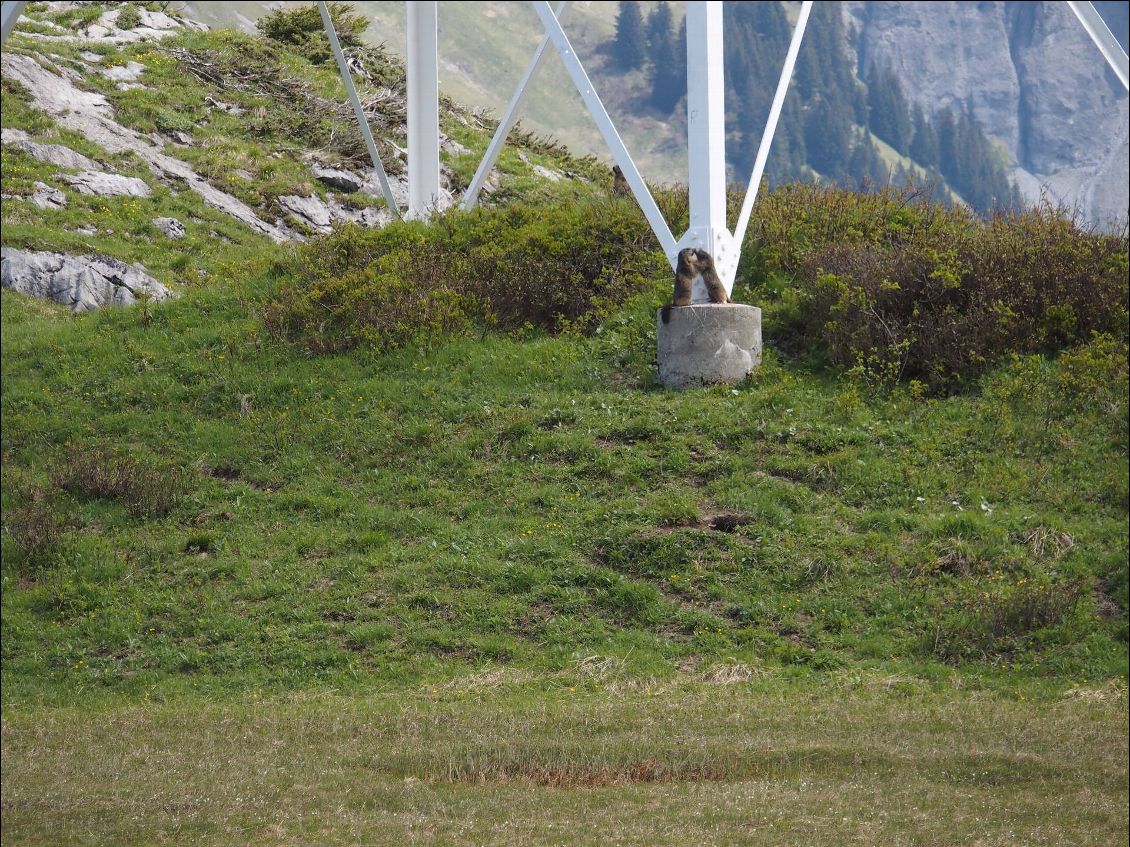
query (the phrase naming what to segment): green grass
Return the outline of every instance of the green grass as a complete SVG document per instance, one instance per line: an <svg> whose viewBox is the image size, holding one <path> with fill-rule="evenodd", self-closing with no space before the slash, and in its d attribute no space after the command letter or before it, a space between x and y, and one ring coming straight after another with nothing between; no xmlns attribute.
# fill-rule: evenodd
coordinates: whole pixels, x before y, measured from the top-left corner
<svg viewBox="0 0 1130 847"><path fill-rule="evenodd" d="M320 693L277 699L252 696L231 702L189 699L166 704L140 703L107 711L82 706L5 715L4 842L69 844L496 844L801 845L1116 844L1126 840L1126 688L1074 689L1069 696L1035 702L952 689L939 694L908 678L830 674L818 690L773 676L736 683L620 686L572 672L547 689L504 674L484 674L434 689L359 697Z"/></svg>
<svg viewBox="0 0 1130 847"><path fill-rule="evenodd" d="M69 702L90 696L335 686L350 690L442 679L493 664L553 673L592 653L612 657L633 673L663 676L728 660L766 667L872 668L933 678L957 664L968 678L1024 686L1045 678L1054 690L1072 679L1100 680L1125 675L1126 473L1123 429L1100 411L1048 423L1019 395L921 401L902 393L865 403L851 386L772 358L747 385L676 394L656 389L647 359L655 344L651 296L610 321L594 339L492 336L394 353L313 357L270 340L256 319L256 303L270 292L271 273L242 266L175 303L78 317L4 293L4 513L33 485L46 486L63 533L55 548L27 556L4 536L4 698L21 702ZM135 517L123 501L50 489L49 477L67 469L69 452L107 449L180 469L190 490L166 516ZM711 527L719 512L740 516L730 532Z"/></svg>
<svg viewBox="0 0 1130 847"><path fill-rule="evenodd" d="M655 308L670 296L667 280L615 310L593 336L483 333L415 349L313 356L266 333L259 312L287 271L286 252L129 161L54 127L5 82L2 123L78 150L154 185L148 200L69 196L68 209L43 212L6 200L3 244L139 260L183 295L173 302L81 315L4 291L2 301L2 501L3 835L5 844L159 843L684 844L1113 844L1126 839L1127 423L1098 351L1059 362L1032 356L993 370L967 395L929 399L914 385L883 393L825 369L815 352L794 359L774 350L795 309L784 277L737 287L736 300L764 305L768 348L764 366L743 385L673 393L654 380ZM282 123L250 133L248 121L199 110L205 96L256 106L177 71L152 44L123 48L111 61L141 60L165 98L96 80L126 125L167 130L183 123L198 143L176 153L267 215L278 194L318 192ZM576 198L586 187L532 181L532 163L602 177L599 167L530 138L502 155L502 196ZM4 149L3 190L21 195L59 170ZM333 72L284 53L278 61L321 97L336 97ZM231 57L253 42L215 33L164 44ZM478 154L488 131L450 111L444 130ZM180 218L189 235L171 246L148 222L159 214ZM1097 383L1068 404L1053 399L1078 374ZM457 180L469 180L477 156L453 159ZM236 165L255 177L242 187L230 175ZM79 46L50 47L73 60Z"/></svg>

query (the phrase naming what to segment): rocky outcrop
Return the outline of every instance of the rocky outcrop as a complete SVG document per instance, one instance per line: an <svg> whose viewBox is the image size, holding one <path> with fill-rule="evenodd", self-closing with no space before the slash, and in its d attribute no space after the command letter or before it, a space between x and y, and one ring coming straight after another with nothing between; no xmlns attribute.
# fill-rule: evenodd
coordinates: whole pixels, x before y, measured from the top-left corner
<svg viewBox="0 0 1130 847"><path fill-rule="evenodd" d="M1031 200L1046 188L1056 200L1080 210L1086 220L1102 224L1125 216L1130 202L1126 166L1129 135L1127 95L1066 3L1034 2L863 2L852 0L843 4L846 24L853 37L862 77L873 63L892 65L911 100L920 103L928 114L947 105L957 112L969 107L987 134L998 141L1014 167L1017 181Z"/></svg>
<svg viewBox="0 0 1130 847"><path fill-rule="evenodd" d="M88 170L77 174L57 174L56 178L65 181L78 192L89 195L147 197L152 193L151 188L141 179L92 170Z"/></svg>
<svg viewBox="0 0 1130 847"><path fill-rule="evenodd" d="M359 191L364 183L363 179L347 171L327 167L315 164L311 168L312 172L317 179L333 189L347 193L351 193Z"/></svg>
<svg viewBox="0 0 1130 847"><path fill-rule="evenodd" d="M5 247L0 250L0 284L5 288L67 305L75 312L84 312L106 305L130 305L143 298L156 302L169 298L172 292L148 274L145 268L138 264L129 265L107 256L70 256L58 253L34 252Z"/></svg>
<svg viewBox="0 0 1130 847"><path fill-rule="evenodd" d="M387 210L367 207L353 208L344 205L335 198L325 201L315 195L305 197L294 195L285 195L278 198L279 205L297 222L319 234L328 234L336 223L354 223L366 226L381 226L391 221L391 215Z"/></svg>
<svg viewBox="0 0 1130 847"><path fill-rule="evenodd" d="M0 143L22 150L35 159L64 168L76 170L98 170L101 166L93 160L65 146L38 142L31 139L27 132L14 128L4 128L0 133Z"/></svg>
<svg viewBox="0 0 1130 847"><path fill-rule="evenodd" d="M34 184L34 193L27 199L41 209L52 209L65 208L68 202L65 192L37 180Z"/></svg>
<svg viewBox="0 0 1130 847"><path fill-rule="evenodd" d="M175 240L185 237L187 233L185 226L177 219L169 217L160 217L152 220L151 223L164 234L167 238Z"/></svg>
<svg viewBox="0 0 1130 847"><path fill-rule="evenodd" d="M289 240L290 233L261 219L250 206L207 182L185 162L168 155L151 139L115 122L113 109L103 95L78 89L65 74L51 71L31 57L7 52L3 54L3 73L30 91L32 105L51 116L61 126L79 133L109 153L132 152L141 158L158 177L181 182L199 194L205 203L234 217L253 229L279 242Z"/></svg>

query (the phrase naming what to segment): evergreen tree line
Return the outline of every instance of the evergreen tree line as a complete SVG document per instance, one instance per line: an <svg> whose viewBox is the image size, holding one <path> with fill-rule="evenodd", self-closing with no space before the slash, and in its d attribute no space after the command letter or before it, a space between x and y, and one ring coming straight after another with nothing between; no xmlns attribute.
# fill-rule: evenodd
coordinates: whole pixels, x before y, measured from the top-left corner
<svg viewBox="0 0 1130 847"><path fill-rule="evenodd" d="M905 183L911 177L901 165L889 169L871 138L871 133L927 170L933 180L946 182L980 212L1021 203L1019 192L985 134L968 109L957 115L948 106L928 118L917 104L910 106L896 74L888 67L869 67L865 86L856 76L838 1L815 4L770 153L766 174L771 184L818 178L859 186ZM750 174L793 29L780 2L725 3L728 162L739 181ZM686 21L676 30L670 5L660 1L645 19L637 2L620 2L614 39L609 48L615 65L622 71L644 70L648 81L650 106L667 115L682 105L686 87Z"/></svg>

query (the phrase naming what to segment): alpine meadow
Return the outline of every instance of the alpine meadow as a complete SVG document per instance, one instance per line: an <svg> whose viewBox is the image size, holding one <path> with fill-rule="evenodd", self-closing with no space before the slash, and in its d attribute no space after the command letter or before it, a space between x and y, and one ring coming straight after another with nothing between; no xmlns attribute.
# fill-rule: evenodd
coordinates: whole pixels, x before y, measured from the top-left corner
<svg viewBox="0 0 1130 847"><path fill-rule="evenodd" d="M3 48L2 115L2 837L5 845L1007 845L1109 845L1127 842L1130 254L1126 223L1098 227L1052 201L1026 202L973 116L916 111L888 66L848 78L840 4L817 4L815 46L827 63L798 70L774 171L755 204L731 300L762 308L764 358L742 382L671 391L657 378L657 311L672 301L672 268L633 196L614 189L611 164L519 126L511 132L479 205L404 222L389 214L314 3L279 4L247 32L195 24L191 3L29 3ZM374 37L363 9L328 3L395 194L406 196L406 66ZM680 55L680 4L576 4L639 17L600 49L646 94L651 117L683 109L653 56ZM767 102L763 78L798 3L726 4L739 49L727 57L728 103ZM457 200L470 184L499 118L441 95L442 188ZM688 188L656 183L650 190L673 232L690 226ZM936 130L965 141L962 162L942 162ZM727 198L732 222L744 198L737 185ZM753 165L741 155L731 162L740 183ZM740 111L736 136L761 131Z"/></svg>

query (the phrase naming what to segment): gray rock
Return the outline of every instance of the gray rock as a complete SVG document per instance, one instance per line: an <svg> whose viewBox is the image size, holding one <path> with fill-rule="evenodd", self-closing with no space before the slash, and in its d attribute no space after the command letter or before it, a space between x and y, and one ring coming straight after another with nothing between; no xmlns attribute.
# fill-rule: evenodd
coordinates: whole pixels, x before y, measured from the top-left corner
<svg viewBox="0 0 1130 847"><path fill-rule="evenodd" d="M279 205L295 219L319 233L329 233L332 229L332 217L329 207L316 196L303 197L295 195L285 195L278 198Z"/></svg>
<svg viewBox="0 0 1130 847"><path fill-rule="evenodd" d="M38 180L34 185L35 190L28 200L41 209L48 209L65 208L68 202L65 193Z"/></svg>
<svg viewBox="0 0 1130 847"><path fill-rule="evenodd" d="M129 61L126 65L109 67L101 70L100 73L109 79L122 82L132 82L137 80L145 70L145 65L134 61Z"/></svg>
<svg viewBox="0 0 1130 847"><path fill-rule="evenodd" d="M177 219L169 217L160 217L152 220L151 223L159 229L167 238L175 240L185 237L187 233L185 226Z"/></svg>
<svg viewBox="0 0 1130 847"><path fill-rule="evenodd" d="M111 106L103 95L81 90L63 75L51 71L31 57L6 52L2 56L4 75L18 82L31 93L34 107L50 115L61 127L78 132L111 154L131 152L140 157L161 178L183 182L201 197L206 204L227 214L278 243L294 239L294 234L262 220L249 205L208 183L184 161L165 154L162 148L140 134L117 123Z"/></svg>
<svg viewBox="0 0 1130 847"><path fill-rule="evenodd" d="M14 128L4 128L0 134L0 143L23 150L31 156L41 161L61 167L77 170L96 170L101 167L97 162L67 147L60 145L42 143L31 140L27 133Z"/></svg>
<svg viewBox="0 0 1130 847"><path fill-rule="evenodd" d="M316 165L312 165L311 170L316 178L331 188L347 193L352 193L360 190L364 181L359 177L347 171Z"/></svg>
<svg viewBox="0 0 1130 847"><path fill-rule="evenodd" d="M58 176L67 182L76 190L84 194L102 196L120 196L149 197L152 192L148 185L141 179L91 170L87 170L78 174L70 175L62 174Z"/></svg>
<svg viewBox="0 0 1130 847"><path fill-rule="evenodd" d="M564 175L562 172L550 169L540 165L534 165L533 170L534 174L540 177L548 180L552 182L557 182L563 179Z"/></svg>
<svg viewBox="0 0 1130 847"><path fill-rule="evenodd" d="M927 115L948 104L958 114L968 106L989 136L1000 143L1015 168L1016 181L1031 201L1045 189L1070 208L1078 205L1086 222L1102 224L1124 218L1130 205L1130 188L1125 169L1130 143L1130 99L1066 3L1002 3L868 2L849 0L843 4L846 26L858 33L858 65L863 76L872 64L890 64L901 80L909 98L921 104Z"/></svg>
<svg viewBox="0 0 1130 847"><path fill-rule="evenodd" d="M393 198L401 209L407 205L409 196L407 180L406 176L399 176L390 174L388 178ZM384 197L378 177L374 171L367 175L361 190L371 196L383 199Z"/></svg>
<svg viewBox="0 0 1130 847"><path fill-rule="evenodd" d="M469 148L464 145L453 138L441 134L440 141L440 149L445 152L451 155L462 155L472 152Z"/></svg>
<svg viewBox="0 0 1130 847"><path fill-rule="evenodd" d="M213 108L230 115L237 116L244 114L245 110L241 107L237 105L218 100L210 96L205 96L205 102Z"/></svg>
<svg viewBox="0 0 1130 847"><path fill-rule="evenodd" d="M173 293L148 274L144 267L138 264L129 265L107 256L70 256L65 254L26 251L5 247L0 249L0 284L5 288L67 305L75 312L84 312L106 305L131 305L143 297L156 301L168 299Z"/></svg>

